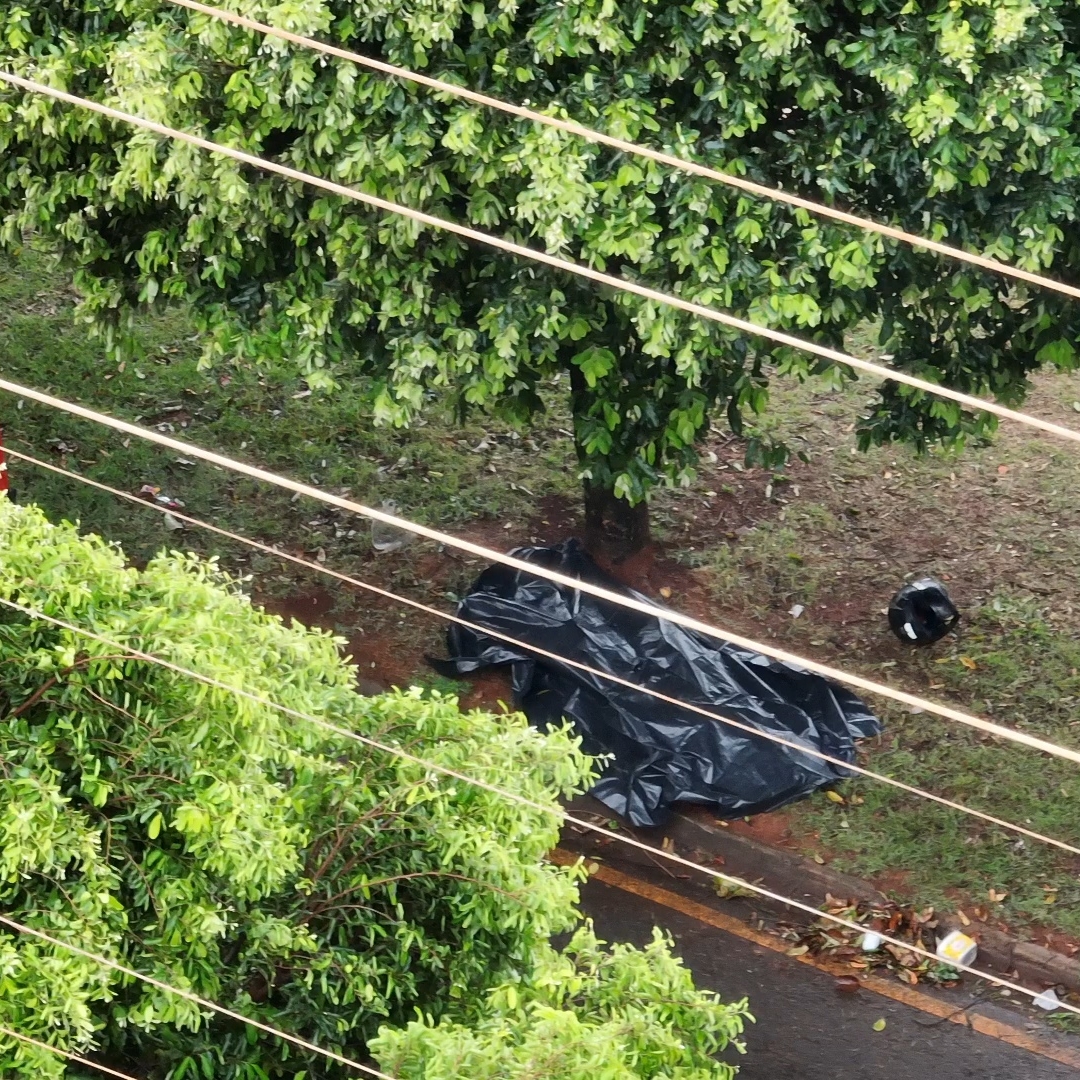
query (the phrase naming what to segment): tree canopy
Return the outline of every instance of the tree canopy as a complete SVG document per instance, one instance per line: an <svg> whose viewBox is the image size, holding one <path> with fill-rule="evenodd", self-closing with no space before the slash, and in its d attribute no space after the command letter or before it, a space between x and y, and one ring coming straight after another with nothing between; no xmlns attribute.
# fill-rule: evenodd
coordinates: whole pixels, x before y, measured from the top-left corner
<svg viewBox="0 0 1080 1080"><path fill-rule="evenodd" d="M78 268L85 318L113 336L134 304L194 302L206 329L206 360L291 356L315 388L346 378L370 378L374 416L384 423L407 424L433 387L452 392L463 408L494 408L522 422L542 405L541 388L554 373L568 372L581 471L590 486L638 503L654 484L691 481L697 441L719 414L736 429L767 405L770 374L846 373L674 310L603 289L69 107L0 90L0 213L9 245L28 227L57 239ZM676 5L652 0L431 0L232 2L233 9L686 156L1066 278L1080 265L1076 228L1080 14L1066 0L694 0ZM852 326L872 318L893 363L928 379L1018 402L1035 367L1074 365L1078 314L1061 298L717 185L188 12L160 0L2 5L3 65L70 90L434 213L534 244L698 301L837 345ZM889 383L861 427L863 442L905 439L920 445L988 430L992 419ZM778 460L767 443L750 444L760 461Z"/></svg>
<svg viewBox="0 0 1080 1080"><path fill-rule="evenodd" d="M592 767L567 731L536 732L521 716L460 711L454 698L415 689L363 699L333 637L267 616L212 564L180 553L163 554L138 571L112 545L0 498L0 596L100 634L121 648L0 608L0 901L6 914L23 923L346 1055L365 1058L369 1050L409 1065L403 1076L439 1080L445 1038L464 1039L474 1062L495 1063L515 1039L526 1049L558 1029L566 1064L551 1077L584 1080L589 1047L602 1040L614 1077L726 1080L733 1072L709 1056L738 1036L746 1010L698 991L661 939L645 950L604 948L576 912L578 868L560 869L544 859L558 838L558 816L528 807L135 657L145 651L276 703L394 745L547 806L588 783ZM351 1071L67 951L5 929L0 934L0 1024L76 1053L96 1045L105 1059L154 1080L311 1080L351 1075ZM38 1079L65 1076L62 1058L0 1036L0 1075ZM567 952L555 953L547 938L580 928Z"/></svg>

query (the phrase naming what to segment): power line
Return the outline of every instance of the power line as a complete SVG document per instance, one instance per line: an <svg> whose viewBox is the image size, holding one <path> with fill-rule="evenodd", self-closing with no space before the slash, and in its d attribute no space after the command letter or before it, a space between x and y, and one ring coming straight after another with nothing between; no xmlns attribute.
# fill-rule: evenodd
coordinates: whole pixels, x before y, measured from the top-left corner
<svg viewBox="0 0 1080 1080"><path fill-rule="evenodd" d="M18 932L70 951L126 976L146 983L156 988L259 1030L358 1071L382 1080L396 1080L388 1074L252 1018L244 1015L196 994L130 968L110 958L100 955L0 914L0 923ZM1 602L20 608L6 600ZM46 621L57 621L45 616Z"/></svg>
<svg viewBox="0 0 1080 1080"><path fill-rule="evenodd" d="M687 313L804 352L940 397L1002 418L1011 420L1074 442L1080 442L1079 431L932 382L757 323L565 259L379 197L183 131L0 70L0 79L33 93L47 96L243 163L291 179L458 236Z"/></svg>
<svg viewBox="0 0 1080 1080"><path fill-rule="evenodd" d="M556 663L560 663L612 683L644 694L678 708L682 708L735 729L810 756L872 780L878 781L903 791L1071 853L1080 855L1079 847L1020 825L823 752L778 734L757 728L692 703L683 701L646 686L528 643L492 628L486 627L344 573L202 520L178 510L146 501L140 497L8 447L4 451L11 456L121 498L140 506L177 519L267 554L290 562L480 634L485 634Z"/></svg>
<svg viewBox="0 0 1080 1080"><path fill-rule="evenodd" d="M189 0L169 0L175 5L328 55L332 55L382 73L572 134L592 143L597 143L778 202L900 241L914 247L928 250L992 271L1044 287L1074 298L1080 298L1080 288L950 245L848 212L697 163L689 159L611 136L581 124L498 99L443 80L425 75L330 44L269 25L239 14Z"/></svg>
<svg viewBox="0 0 1080 1080"><path fill-rule="evenodd" d="M1 378L0 389L165 447L185 456L198 459L400 529L587 594L616 605L734 644L835 680L966 725L1003 740L1014 742L1080 764L1080 752L895 688L721 628L670 609L636 599L391 514L200 447Z"/></svg>
<svg viewBox="0 0 1080 1080"><path fill-rule="evenodd" d="M632 847L745 890L860 933L865 933L866 926L726 873L704 867L672 852L655 848L635 838L570 814L561 807L546 805L529 797L498 786L340 726L320 717L297 710L156 656L5 598L0 598L0 605L114 648L125 650L129 655L317 726L344 737L543 813L552 815L567 823ZM382 1074L218 1005L122 966L107 958L98 956L0 915L0 922L61 947L69 949L121 972L187 998L239 1021L246 1023L387 1080ZM1034 999L1040 993L994 974L951 962L948 966ZM922 947L882 933L882 941L940 964L942 958ZM1061 1001L1058 1008L1080 1015L1080 1008Z"/></svg>
<svg viewBox="0 0 1080 1080"><path fill-rule="evenodd" d="M57 1055L75 1063L92 1068L119 1080L141 1080L130 1074L116 1070L100 1063L89 1060L74 1053L47 1043L0 1025L0 1035L15 1039Z"/></svg>

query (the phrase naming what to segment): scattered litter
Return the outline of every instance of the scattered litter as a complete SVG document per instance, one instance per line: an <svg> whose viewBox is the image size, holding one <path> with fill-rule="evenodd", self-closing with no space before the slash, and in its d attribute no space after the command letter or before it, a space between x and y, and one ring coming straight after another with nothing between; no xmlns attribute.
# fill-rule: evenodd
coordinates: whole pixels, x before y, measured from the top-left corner
<svg viewBox="0 0 1080 1080"><path fill-rule="evenodd" d="M898 591L890 603L888 610L889 625L898 639L907 644L931 644L944 636L958 624L960 616L943 585L933 577L925 577L905 586Z"/></svg>
<svg viewBox="0 0 1080 1080"><path fill-rule="evenodd" d="M1033 1003L1036 1007L1049 1012L1060 1008L1061 1003L1053 988L1049 988L1033 998Z"/></svg>
<svg viewBox="0 0 1080 1080"><path fill-rule="evenodd" d="M940 940L937 945L936 953L944 962L963 967L971 966L976 957L978 948L977 943L971 938L959 931L953 930Z"/></svg>
<svg viewBox="0 0 1080 1080"><path fill-rule="evenodd" d="M163 515L165 528L171 531L184 531L184 524L170 513L167 512Z"/></svg>
<svg viewBox="0 0 1080 1080"><path fill-rule="evenodd" d="M412 539L412 534L391 525L373 519L371 526L371 539L372 545L376 552L388 553L400 550ZM386 514L397 516L399 511L397 504L392 500L384 500L379 508Z"/></svg>
<svg viewBox="0 0 1080 1080"><path fill-rule="evenodd" d="M800 604L796 604L791 607L788 613L794 618L799 618L804 612L806 610L804 605Z"/></svg>
<svg viewBox="0 0 1080 1080"><path fill-rule="evenodd" d="M196 463L189 459L183 457L179 457L175 459L176 463L182 466L189 467L194 467Z"/></svg>
<svg viewBox="0 0 1080 1080"><path fill-rule="evenodd" d="M186 508L184 502L162 493L160 488L154 485L144 484L140 489L138 494L148 501L153 501L159 505L173 510Z"/></svg>
<svg viewBox="0 0 1080 1080"><path fill-rule="evenodd" d="M797 922L780 929L780 935L795 947L808 946L809 955L822 958L835 970L838 965L848 967L853 976L861 980L865 973L878 969L890 970L910 986L926 983L946 986L955 985L959 977L955 969L956 960L945 963L935 957L921 955L916 949L933 953L939 924L932 907L920 909L887 901L859 901L841 900L827 894L823 911L834 918L838 917L853 925L838 925L824 916L809 927Z"/></svg>
<svg viewBox="0 0 1080 1080"><path fill-rule="evenodd" d="M511 665L515 702L538 728L571 720L588 754L609 756L593 796L640 827L664 824L675 802L709 805L719 817L737 818L773 809L846 777L845 771L810 755L752 738L702 714L673 707L637 690L537 656L456 624L448 632L449 661L430 661L441 674L455 678L495 666ZM803 741L806 746L847 762L855 761L855 741L881 732L881 722L848 690L819 676L605 602L500 564L484 570L456 611L472 623L491 627L534 645L710 711L722 710L738 722ZM576 540L550 548L520 548L515 556L651 604L650 598L625 588L601 572Z"/></svg>

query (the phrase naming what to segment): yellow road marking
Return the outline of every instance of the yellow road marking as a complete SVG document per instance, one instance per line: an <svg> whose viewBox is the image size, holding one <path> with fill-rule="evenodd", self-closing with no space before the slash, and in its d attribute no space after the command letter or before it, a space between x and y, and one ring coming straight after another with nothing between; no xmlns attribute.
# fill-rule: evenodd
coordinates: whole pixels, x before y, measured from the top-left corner
<svg viewBox="0 0 1080 1080"><path fill-rule="evenodd" d="M933 1016L961 1025L969 1025L976 1031L1018 1048L1075 1068L1080 1068L1080 1052L1068 1047L1048 1045L1038 1037L991 1018L972 1012L956 1014L955 1006L903 984L877 976L859 974L860 987ZM609 867L601 865L590 877L603 883L640 897L777 953L786 955L789 946L780 939L756 929L740 920L663 888L643 881ZM791 959L832 976L853 974L852 969L835 961L806 954ZM579 856L563 849L555 849L549 857L560 866L578 862Z"/></svg>

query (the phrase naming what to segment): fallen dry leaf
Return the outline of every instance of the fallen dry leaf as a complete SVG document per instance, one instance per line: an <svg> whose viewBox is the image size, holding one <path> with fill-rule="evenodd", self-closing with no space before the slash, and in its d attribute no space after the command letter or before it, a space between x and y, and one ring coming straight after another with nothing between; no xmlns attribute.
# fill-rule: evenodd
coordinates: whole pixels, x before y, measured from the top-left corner
<svg viewBox="0 0 1080 1080"><path fill-rule="evenodd" d="M798 945L800 946L795 946L786 950L786 955L793 957L798 957L807 954L809 951L809 946L805 945Z"/></svg>
<svg viewBox="0 0 1080 1080"><path fill-rule="evenodd" d="M672 590L668 587L661 587L659 591L660 595L665 599L669 599L672 595Z"/></svg>
<svg viewBox="0 0 1080 1080"><path fill-rule="evenodd" d="M958 916L963 926L967 927L971 925L971 920L962 909L958 909Z"/></svg>
<svg viewBox="0 0 1080 1080"><path fill-rule="evenodd" d="M998 903L1004 900L1008 895L1007 891L998 891L991 887L988 891L988 899L993 903Z"/></svg>
<svg viewBox="0 0 1080 1080"><path fill-rule="evenodd" d="M826 798L832 802L837 804L844 805L845 801L844 797L837 792L832 790L826 790L825 793Z"/></svg>
<svg viewBox="0 0 1080 1080"><path fill-rule="evenodd" d="M852 975L844 975L836 978L834 985L834 989L839 993L843 993L847 994L857 992L860 986L858 978Z"/></svg>
<svg viewBox="0 0 1080 1080"><path fill-rule="evenodd" d="M960 656L959 661L967 670L973 671L977 669L977 664L970 656Z"/></svg>
<svg viewBox="0 0 1080 1080"><path fill-rule="evenodd" d="M999 465L997 471L999 475L1003 475L1007 474L1010 470L1008 465L1003 464Z"/></svg>

